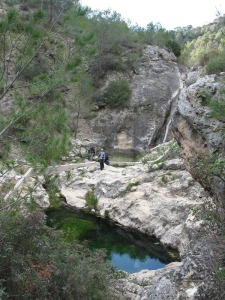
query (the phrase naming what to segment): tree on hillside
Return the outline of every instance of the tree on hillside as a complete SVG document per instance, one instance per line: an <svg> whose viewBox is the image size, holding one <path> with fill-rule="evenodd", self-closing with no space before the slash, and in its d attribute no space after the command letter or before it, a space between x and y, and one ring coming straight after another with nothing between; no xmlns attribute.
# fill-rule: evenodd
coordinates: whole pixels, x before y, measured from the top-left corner
<svg viewBox="0 0 225 300"><path fill-rule="evenodd" d="M3 176L0 181L1 189L1 198L13 188L13 181L11 185L4 179L10 171L14 170L16 166L21 165L21 167L28 162L42 171L42 167L57 162L63 154L67 153L70 146L68 119L65 109L62 104L62 93L59 91L65 82L64 75L64 66L57 55L57 41L54 36L55 32L52 27L58 28L57 24L63 12L57 18L54 24L47 29L46 24L47 20L44 11L39 9L33 11L29 15L26 13L20 13L13 9L9 9L0 22L0 38L2 47L0 49L0 134L1 154L0 169ZM2 201L3 208L8 207L22 198L18 195L9 205ZM11 155L16 149L16 155Z"/></svg>
<svg viewBox="0 0 225 300"><path fill-rule="evenodd" d="M59 14L49 27L49 17L42 9L32 10L28 13L19 13L14 9L10 9L0 22L0 37L1 41L0 56L0 105L1 109L0 118L0 144L4 145L0 162L1 179L0 214L0 298L35 299L107 299L112 299L108 284L113 277L113 271L106 260L103 252L92 252L77 243L67 243L62 235L46 226L43 212L37 208L33 211L34 206L32 195L33 190L41 181L38 175L43 173L43 168L58 161L63 154L67 152L69 145L68 115L63 104L63 92L66 86L75 82L78 77L80 61L77 57L72 43L67 44L62 33L63 14ZM27 167L27 160L36 168L35 185L30 186L21 193L4 201L4 196L16 183L10 178L9 184L4 178L8 171ZM13 151L17 151L15 156L7 156L10 144L13 144ZM69 64L73 72L67 70ZM11 159L15 158L17 163ZM19 154L18 149L22 150Z"/></svg>
<svg viewBox="0 0 225 300"><path fill-rule="evenodd" d="M202 27L192 28L183 28L175 32L176 41L177 40L183 45L183 49L180 58L180 63L185 64L188 66L200 66L198 65L204 66L212 59L214 60L217 56L221 56L224 51L224 23L223 18L218 22L214 23Z"/></svg>
<svg viewBox="0 0 225 300"><path fill-rule="evenodd" d="M19 8L23 11L27 11L40 9L45 11L47 17L49 22L54 22L55 18L60 14L62 10L67 10L70 8L79 4L79 0L42 0L38 1L34 0L6 0L6 3L10 6L19 5Z"/></svg>
<svg viewBox="0 0 225 300"><path fill-rule="evenodd" d="M162 27L160 23L153 24L155 23L151 22L147 25L147 30L136 26L131 28L136 35L137 40L139 40L139 42L144 43L150 45L155 45L164 48L169 51L172 51L177 57L180 56L181 48L180 44L176 40L175 38L174 31L168 31Z"/></svg>
<svg viewBox="0 0 225 300"><path fill-rule="evenodd" d="M120 15L118 13L108 10L98 13L92 17L91 21L95 39L93 44L95 53L92 57L91 66L90 70L93 78L95 78L96 82L105 75L105 70L124 70L125 66L121 56L122 56L122 45L129 42L130 31L126 23L122 20Z"/></svg>
<svg viewBox="0 0 225 300"><path fill-rule="evenodd" d="M45 11L38 9L29 14L25 13L19 13L14 9L9 9L0 23L0 37L2 46L0 50L0 104L1 108L0 119L0 142L1 146L0 153L2 157L0 169L5 173L14 169L15 165L26 160L36 167L48 166L60 160L61 157L67 153L70 147L70 142L69 119L63 103L63 94L64 86L68 83L69 79L66 75L65 63L70 59L74 59L74 56L70 57L68 48L64 47L63 55L61 49L64 41L61 40L59 32L61 28L59 21L63 15L63 11L57 17L52 25L47 29L48 18L46 18ZM13 157L9 154L13 152L10 150L11 144L13 149L17 149L17 155ZM11 188L3 183L5 192Z"/></svg>
<svg viewBox="0 0 225 300"><path fill-rule="evenodd" d="M27 145L26 149L29 159L33 153L38 154L37 147L41 144L50 146L51 142L56 145L61 145L60 139L62 139L66 149L65 139L68 134L66 127L67 122L63 112L64 108L60 103L61 99L60 92L60 88L64 83L64 68L56 52L57 44L54 38L53 25L48 30L44 29L46 21L44 11L40 10L35 11L29 16L17 13L16 10L10 9L0 24L1 37L1 43L3 46L0 53L1 63L0 67L1 73L0 83L1 89L0 99L2 103L9 102L12 107L8 112L2 112L1 119L1 126L0 135L6 142L10 135ZM43 145L41 156L47 153ZM49 114L44 112L49 109ZM59 117L59 111L61 111L61 117ZM44 130L43 124L47 125ZM60 14L56 20L59 21ZM51 130L51 135L47 132ZM53 111L50 113L51 107ZM54 131L56 134L54 138Z"/></svg>

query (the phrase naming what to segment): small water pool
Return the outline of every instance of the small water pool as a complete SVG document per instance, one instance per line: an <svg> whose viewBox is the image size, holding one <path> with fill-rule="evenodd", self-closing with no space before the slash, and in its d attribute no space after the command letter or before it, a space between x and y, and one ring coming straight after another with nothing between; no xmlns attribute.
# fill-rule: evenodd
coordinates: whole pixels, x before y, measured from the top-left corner
<svg viewBox="0 0 225 300"><path fill-rule="evenodd" d="M88 247L94 250L97 249L105 249L107 257L118 270L123 270L130 273L138 272L143 269L155 270L163 267L169 263L176 260L169 252L167 249L154 239L151 239L133 232L128 232L118 227L108 223L104 220L87 215L80 212L76 212L66 209L53 209L46 212L48 225L57 229L61 229L65 232L65 236L68 241L75 239L87 243Z"/></svg>
<svg viewBox="0 0 225 300"><path fill-rule="evenodd" d="M140 159L140 155L127 153L111 153L113 154L109 154L109 161L118 162L136 162Z"/></svg>

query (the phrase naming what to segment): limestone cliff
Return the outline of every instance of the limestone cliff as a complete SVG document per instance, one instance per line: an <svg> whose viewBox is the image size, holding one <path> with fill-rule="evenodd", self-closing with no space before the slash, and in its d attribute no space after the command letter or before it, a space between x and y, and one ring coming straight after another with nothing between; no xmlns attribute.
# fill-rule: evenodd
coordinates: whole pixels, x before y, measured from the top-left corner
<svg viewBox="0 0 225 300"><path fill-rule="evenodd" d="M89 140L99 145L100 144L111 151L141 152L149 149L157 143L162 142L168 116L172 105L176 100L183 85L182 77L180 69L176 61L175 55L164 50L156 46L147 46L143 51L141 59L136 71L130 75L129 81L132 91L132 96L129 109L99 109L96 117L88 121L82 128L80 136ZM122 78L127 75L114 73L108 76L107 83L115 78Z"/></svg>
<svg viewBox="0 0 225 300"><path fill-rule="evenodd" d="M225 190L224 175L225 173L223 165L221 163L221 169L218 169L219 174L217 174L215 169L211 173L207 171L209 159L215 157L219 158L221 162L224 160L225 147L224 132L225 125L223 117L219 118L213 117L209 105L205 105L206 97L213 99L217 99L221 82L224 77L224 73L219 76L214 75L206 76L199 76L193 84L182 89L177 104L176 110L173 116L172 123L173 132L176 139L182 147L184 156L188 169L194 174L196 179L202 183L205 187L210 190L219 204L218 209L224 208L224 200ZM201 169L197 171L200 161L202 165ZM207 177L204 182L203 177ZM224 215L222 211L220 215Z"/></svg>

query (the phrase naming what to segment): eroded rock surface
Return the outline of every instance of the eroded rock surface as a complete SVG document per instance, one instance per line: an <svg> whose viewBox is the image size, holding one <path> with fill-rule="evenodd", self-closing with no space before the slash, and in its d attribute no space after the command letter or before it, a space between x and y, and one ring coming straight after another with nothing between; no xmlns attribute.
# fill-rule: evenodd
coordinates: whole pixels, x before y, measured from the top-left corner
<svg viewBox="0 0 225 300"><path fill-rule="evenodd" d="M187 159L193 156L198 155L215 152L217 150L221 150L223 146L223 142L224 140L220 130L224 128L224 120L219 121L210 116L210 108L203 103L210 94L212 98L217 93L219 85L217 75L211 75L200 78L193 84L182 90L178 100L176 113L174 114L172 122L175 136L181 145L183 149L184 154Z"/></svg>
<svg viewBox="0 0 225 300"><path fill-rule="evenodd" d="M182 90L178 100L175 114L173 115L172 124L173 131L175 138L179 143L183 150L183 156L188 164L187 163L189 169L192 174L195 174L195 179L201 182L203 176L211 177L206 184L206 188L211 189L211 190L220 205L218 205L219 210L224 209L225 182L224 179L224 170L221 169L218 175L213 178L212 176L213 172L207 174L208 162L207 161L208 157L216 159L219 158L224 160L225 148L225 141L224 137L225 121L223 117L215 118L212 113L210 106L207 102L211 99L218 99L218 95L221 82L219 81L224 80L224 72L219 75L210 75L198 78L195 83ZM203 169L196 172L197 167L200 165L199 162L203 164ZM223 219L224 212L220 212L220 215Z"/></svg>
<svg viewBox="0 0 225 300"><path fill-rule="evenodd" d="M112 220L125 227L136 229L148 235L153 235L160 239L163 243L174 248L178 248L182 255L185 244L189 242L189 227L195 227L197 231L201 225L201 221L196 220L193 216L192 209L196 208L201 205L206 201L207 196L198 183L196 183L188 172L184 170L174 170L174 163L171 170L157 170L148 174L148 166L144 166L140 164L124 168L117 168L107 165L103 171L99 170L98 162L94 166L81 168L71 171L71 181L66 181L66 174L62 174L62 182L65 180L61 188L61 192L69 205L81 208L85 206L85 194L93 189L99 201L98 210L101 216L107 216Z"/></svg>
<svg viewBox="0 0 225 300"><path fill-rule="evenodd" d="M68 206L82 209L86 207L85 194L89 191L93 191L98 199L97 212L103 217L107 217L124 227L137 230L150 236L154 235L164 244L178 249L181 256L181 262L169 264L166 268L154 271L144 271L134 274L128 274L123 278L117 281L114 286L115 292L122 299L138 300L149 299L155 300L166 299L203 299L208 292L209 282L213 282L211 271L208 267L209 261L213 260L214 252L210 244L206 247L205 240L209 234L209 227L198 211L211 200L204 190L181 165L181 160L173 160L160 165L158 170L150 171L148 164L144 165L140 163L124 168L116 168L112 166L107 166L101 171L97 162L71 170L68 177L68 172L61 172L58 183L62 194L65 198Z"/></svg>

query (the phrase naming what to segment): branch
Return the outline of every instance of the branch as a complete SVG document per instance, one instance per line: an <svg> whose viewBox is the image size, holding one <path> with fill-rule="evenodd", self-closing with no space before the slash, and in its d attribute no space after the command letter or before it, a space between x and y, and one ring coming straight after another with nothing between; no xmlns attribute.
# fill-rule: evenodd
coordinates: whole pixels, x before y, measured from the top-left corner
<svg viewBox="0 0 225 300"><path fill-rule="evenodd" d="M4 132L13 124L21 118L24 114L24 113L23 113L17 117L16 117L22 109L21 108L17 110L16 115L4 129L0 132L0 136L3 135ZM42 99L53 87L52 85L51 87L47 89L43 94L42 92L42 95L38 97L37 101L27 109L25 113L27 113L28 112L37 104L38 100ZM56 84L59 82L55 83Z"/></svg>
<svg viewBox="0 0 225 300"><path fill-rule="evenodd" d="M24 65L21 69L22 70L18 71L14 78L6 87L3 93L0 97L0 100L7 94L10 89L14 84L15 82L21 74L33 60L41 48L44 42L48 37L44 37L41 41L40 44L34 54ZM61 16L64 10L64 8L63 8L55 20L52 24L52 25L49 30L53 30L52 29L58 20Z"/></svg>
<svg viewBox="0 0 225 300"><path fill-rule="evenodd" d="M43 39L41 43L35 52L35 53L30 59L22 68L20 71L18 71L14 78L11 82L5 89L4 93L0 96L0 100L7 94L9 90L13 85L22 72L23 72L32 61L35 57L42 46L45 39L48 39L46 38L44 39Z"/></svg>

